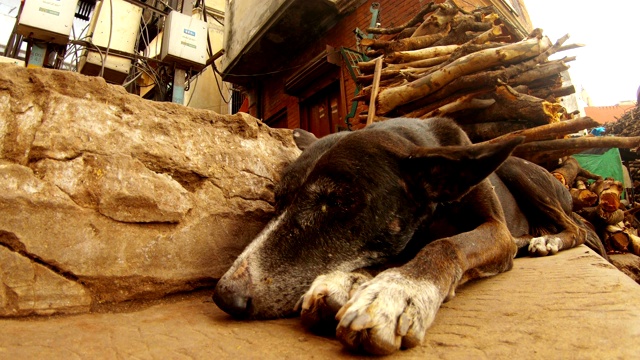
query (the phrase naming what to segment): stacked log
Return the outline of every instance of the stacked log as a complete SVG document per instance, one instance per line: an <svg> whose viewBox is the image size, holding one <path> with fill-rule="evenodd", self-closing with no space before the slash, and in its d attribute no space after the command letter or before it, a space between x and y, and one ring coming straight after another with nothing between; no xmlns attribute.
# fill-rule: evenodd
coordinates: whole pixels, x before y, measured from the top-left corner
<svg viewBox="0 0 640 360"><path fill-rule="evenodd" d="M568 34L553 43L537 28L526 38L517 37L513 25L498 15L492 7L478 8L472 11L463 10L452 0L439 4L428 2L416 15L401 26L385 28L367 28L367 32L378 37L371 39L363 39L360 44L368 47L367 56L375 59L357 64L362 75L357 80L363 88L354 99L363 103L366 108L357 119L356 129L376 121L399 116L419 118L446 116L454 119L467 133L473 142L489 141L524 132L531 135L513 154L551 169L558 164L558 159L595 147L633 148L640 145L640 137L575 138L562 140L566 135L599 125L588 118L573 119L577 114L567 112L557 99L575 92L573 87L562 87L561 73L570 67L566 64L576 58L569 57L549 61L551 55L581 46L576 44L566 45ZM566 120L577 121L565 127Z"/></svg>
<svg viewBox="0 0 640 360"><path fill-rule="evenodd" d="M369 46L368 56L382 58L382 67L379 73L379 84L374 84L376 59L358 64L362 75L357 79L364 88L355 99L369 105L367 113L373 113L372 121L380 121L386 118L401 116L423 118L445 115L456 119L474 141L483 141L514 131L551 123L571 117L558 102L557 98L574 92L573 87L563 88L560 73L568 69L567 63L575 59L570 57L549 61L549 55L580 45L563 46L569 36L563 37L554 44L537 28L525 39L519 39L509 29L514 28L498 16L491 7L466 12L450 0L442 4L429 3L412 19L402 26L391 28L368 28L367 32L383 35L376 39L363 39L360 45ZM371 103L371 93L378 87L378 92ZM368 117L363 113L360 118L363 123Z"/></svg>
<svg viewBox="0 0 640 360"><path fill-rule="evenodd" d="M379 37L372 39L363 39L360 44L369 47L367 55L375 60L357 63L362 75L358 79L362 89L354 99L363 103L367 109L359 115L355 129L374 122L400 116L419 118L446 116L455 119L474 142L487 141L543 127L515 150L514 154L551 169L558 164L558 159L595 147L633 148L640 145L640 137L628 138L619 137L562 139L566 135L599 125L588 118L582 118L568 127L563 124L577 115L568 113L557 99L575 92L573 87L562 87L561 72L568 69L567 63L576 59L572 56L550 61L550 55L582 45L564 45L569 35L561 38L554 44L537 29L524 39L516 37L513 25L495 13L491 6L470 11L461 10L453 0L449 0L442 4L428 3L411 19L401 26L386 28L367 28L368 32Z"/></svg>

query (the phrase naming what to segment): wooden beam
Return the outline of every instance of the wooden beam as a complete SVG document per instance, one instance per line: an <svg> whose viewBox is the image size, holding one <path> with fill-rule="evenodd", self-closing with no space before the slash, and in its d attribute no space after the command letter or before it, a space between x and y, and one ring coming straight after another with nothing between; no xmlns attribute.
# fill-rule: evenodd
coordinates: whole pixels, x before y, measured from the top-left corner
<svg viewBox="0 0 640 360"><path fill-rule="evenodd" d="M373 81L367 119L366 126L370 125L372 123L375 116L376 108L376 100L378 93L381 75L382 69L383 59L382 55L376 59L375 64L374 76Z"/></svg>

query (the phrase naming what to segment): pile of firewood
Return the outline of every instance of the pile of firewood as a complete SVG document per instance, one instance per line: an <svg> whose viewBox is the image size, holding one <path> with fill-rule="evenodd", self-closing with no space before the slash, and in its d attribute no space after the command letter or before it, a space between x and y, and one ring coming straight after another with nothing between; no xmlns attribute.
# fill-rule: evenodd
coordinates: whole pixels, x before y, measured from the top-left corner
<svg viewBox="0 0 640 360"><path fill-rule="evenodd" d="M622 183L611 178L603 178L582 168L574 157L566 157L559 168L552 171L552 175L568 188L573 200L573 211L580 215L593 225L601 240L607 254L630 252L640 256L640 238L637 230L640 224L634 215L640 208L633 203L629 205L620 199L625 189ZM594 180L591 184L588 180Z"/></svg>
<svg viewBox="0 0 640 360"><path fill-rule="evenodd" d="M368 104L367 112L359 117L361 122L381 121L388 117L402 116L422 118L445 115L456 119L474 141L487 140L510 132L547 124L571 117L555 99L575 92L573 86L563 88L560 72L568 69L567 62L572 61L574 56L551 61L547 57L557 52L572 48L579 45L562 46L569 36L563 37L554 44L537 28L525 39L517 39L511 25L494 12L492 7L479 8L470 12L464 11L450 0L442 4L429 3L412 19L402 26L391 28L368 28L367 32L381 36L376 39L362 39L361 45L369 47L368 56L377 59L357 64L362 75L357 79L363 88L355 99Z"/></svg>

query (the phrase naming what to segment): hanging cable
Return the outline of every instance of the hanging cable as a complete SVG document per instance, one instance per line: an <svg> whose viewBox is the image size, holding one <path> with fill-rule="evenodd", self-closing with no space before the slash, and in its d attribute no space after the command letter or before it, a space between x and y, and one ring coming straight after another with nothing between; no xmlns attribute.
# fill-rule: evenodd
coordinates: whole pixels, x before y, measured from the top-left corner
<svg viewBox="0 0 640 360"><path fill-rule="evenodd" d="M226 100L223 94L218 78L217 70L214 63L213 65L212 63L212 67L214 70L214 74L213 74L216 81L217 87L219 91L221 97L224 103L228 104L230 100Z"/></svg>
<svg viewBox="0 0 640 360"><path fill-rule="evenodd" d="M113 1L109 0L110 6L110 24L108 42L104 58L103 59L101 69L99 75L100 77L104 77L104 71L111 43L111 41L113 30Z"/></svg>

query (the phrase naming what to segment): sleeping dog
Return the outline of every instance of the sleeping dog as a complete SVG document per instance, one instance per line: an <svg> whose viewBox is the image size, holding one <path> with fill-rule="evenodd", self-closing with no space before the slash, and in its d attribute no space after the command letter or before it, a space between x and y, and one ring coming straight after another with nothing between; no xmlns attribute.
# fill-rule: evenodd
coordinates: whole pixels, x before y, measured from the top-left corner
<svg viewBox="0 0 640 360"><path fill-rule="evenodd" d="M295 141L303 151L300 157L286 168L275 191L276 216L247 247L217 284L213 299L222 310L238 318L264 319L290 316L300 313L303 324L311 328L332 327L338 338L347 348L377 354L389 354L401 348L411 348L421 343L441 304L454 296L456 288L463 282L508 271L519 248L533 255L543 256L584 243L589 231L571 211L571 197L567 189L541 167L510 155L523 138L496 143L472 144L466 135L452 120L441 118L424 120L400 118L377 123L359 131L338 133L318 139L303 130L294 130Z"/></svg>

